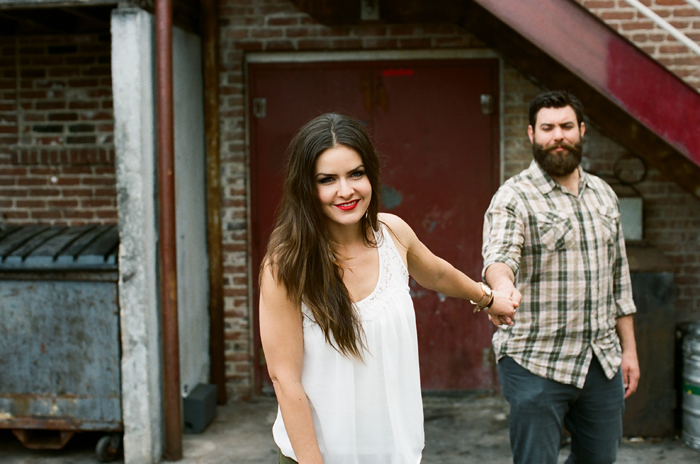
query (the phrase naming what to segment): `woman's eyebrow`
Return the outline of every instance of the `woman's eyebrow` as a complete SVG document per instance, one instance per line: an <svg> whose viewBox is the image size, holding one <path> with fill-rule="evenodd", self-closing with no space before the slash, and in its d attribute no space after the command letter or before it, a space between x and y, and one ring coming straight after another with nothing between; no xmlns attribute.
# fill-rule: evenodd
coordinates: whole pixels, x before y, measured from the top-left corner
<svg viewBox="0 0 700 464"><path fill-rule="evenodd" d="M336 175L337 174L332 174L319 172L319 173L316 174L316 177L322 176L325 177L331 177ZM365 167L363 166L365 165L361 164L356 167L348 171L347 172L347 173L351 173L363 168Z"/></svg>

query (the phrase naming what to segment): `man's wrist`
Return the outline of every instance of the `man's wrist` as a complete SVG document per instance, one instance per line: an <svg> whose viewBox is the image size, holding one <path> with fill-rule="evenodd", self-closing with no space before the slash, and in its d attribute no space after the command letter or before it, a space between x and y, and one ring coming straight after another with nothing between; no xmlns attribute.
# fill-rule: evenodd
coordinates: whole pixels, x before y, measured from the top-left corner
<svg viewBox="0 0 700 464"><path fill-rule="evenodd" d="M491 286L492 290L508 294L512 293L515 289L515 287L513 283L509 282L505 283L500 283L492 285Z"/></svg>

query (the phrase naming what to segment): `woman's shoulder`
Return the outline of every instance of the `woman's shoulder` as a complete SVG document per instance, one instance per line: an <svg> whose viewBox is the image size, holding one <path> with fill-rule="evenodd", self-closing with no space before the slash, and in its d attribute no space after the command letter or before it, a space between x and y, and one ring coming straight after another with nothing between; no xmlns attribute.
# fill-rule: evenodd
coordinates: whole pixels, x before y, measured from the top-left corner
<svg viewBox="0 0 700 464"><path fill-rule="evenodd" d="M267 308L276 310L280 308L288 308L296 311L300 310L301 304L294 301L294 297L290 294L285 284L276 264L268 258L266 258L261 268L259 279L261 302L264 301L268 302Z"/></svg>
<svg viewBox="0 0 700 464"><path fill-rule="evenodd" d="M408 245L415 235L412 229L403 219L396 215L389 213L379 213L378 217L381 222L387 226L389 233L398 238L399 242Z"/></svg>
<svg viewBox="0 0 700 464"><path fill-rule="evenodd" d="M392 228L408 227L408 224L402 219L398 216L390 213L383 212L378 214L378 219L383 223Z"/></svg>
<svg viewBox="0 0 700 464"><path fill-rule="evenodd" d="M266 256L261 264L259 272L259 285L269 287L277 284L278 276L274 265L272 261L269 256Z"/></svg>
<svg viewBox="0 0 700 464"><path fill-rule="evenodd" d="M263 259L259 272L259 284L261 288L265 287L269 289L273 289L276 291L285 290L280 273L280 269L275 256L267 254Z"/></svg>

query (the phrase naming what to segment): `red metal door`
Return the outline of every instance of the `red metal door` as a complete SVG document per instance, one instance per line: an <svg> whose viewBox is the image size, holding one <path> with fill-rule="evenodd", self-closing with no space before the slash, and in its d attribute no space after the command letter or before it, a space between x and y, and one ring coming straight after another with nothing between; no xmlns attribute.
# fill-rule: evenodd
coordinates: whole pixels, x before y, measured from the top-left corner
<svg viewBox="0 0 700 464"><path fill-rule="evenodd" d="M366 62L287 64L250 64L249 70L251 121L251 173L254 269L259 265L273 221L274 211L280 196L286 147L295 130L312 117L327 111L343 112L365 122L384 160L382 182L383 210L397 214L409 223L428 247L475 279L479 278L482 263L480 252L483 214L498 183L498 63L494 60L466 60ZM448 298L427 291L411 281L418 326L422 384L423 390L475 390L493 388L495 380L494 369L488 358L492 328L483 314L473 315L469 302ZM266 374L262 368L257 377L257 387Z"/></svg>

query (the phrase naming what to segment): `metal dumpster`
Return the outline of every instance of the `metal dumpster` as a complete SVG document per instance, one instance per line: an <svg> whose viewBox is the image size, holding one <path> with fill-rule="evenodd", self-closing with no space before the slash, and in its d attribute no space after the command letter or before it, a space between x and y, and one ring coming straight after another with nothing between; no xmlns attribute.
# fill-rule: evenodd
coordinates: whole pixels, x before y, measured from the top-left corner
<svg viewBox="0 0 700 464"><path fill-rule="evenodd" d="M61 449L76 431L109 431L98 443L98 454L102 461L117 453L121 438L122 420L120 382L120 351L117 285L118 275L117 267L118 233L117 226L93 226L75 227L39 226L11 226L0 229L0 428L11 429L26 447Z"/></svg>

